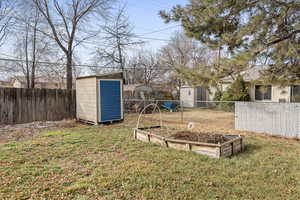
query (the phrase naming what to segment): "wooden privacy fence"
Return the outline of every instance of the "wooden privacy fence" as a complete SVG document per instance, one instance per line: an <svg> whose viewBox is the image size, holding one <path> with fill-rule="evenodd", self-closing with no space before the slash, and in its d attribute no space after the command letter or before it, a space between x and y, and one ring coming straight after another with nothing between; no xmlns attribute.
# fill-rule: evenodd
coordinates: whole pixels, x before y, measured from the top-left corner
<svg viewBox="0 0 300 200"><path fill-rule="evenodd" d="M26 123L36 121L52 121L75 118L76 116L76 94L75 90L49 89L35 89L13 88L0 88L0 124L9 124Z"/></svg>
<svg viewBox="0 0 300 200"><path fill-rule="evenodd" d="M265 133L273 135L279 135L292 138L300 138L300 103L267 103L245 102L235 102L235 128L238 130L253 131L251 132Z"/></svg>

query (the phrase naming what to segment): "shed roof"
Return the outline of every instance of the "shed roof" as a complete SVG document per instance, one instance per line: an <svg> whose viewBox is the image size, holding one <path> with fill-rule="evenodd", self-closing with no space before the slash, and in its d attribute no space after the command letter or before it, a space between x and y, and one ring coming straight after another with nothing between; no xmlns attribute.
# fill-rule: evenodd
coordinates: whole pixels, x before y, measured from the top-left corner
<svg viewBox="0 0 300 200"><path fill-rule="evenodd" d="M80 77L77 77L76 80L81 79L93 78L104 79L123 79L123 72L113 72L115 73L110 73L97 75L93 75Z"/></svg>

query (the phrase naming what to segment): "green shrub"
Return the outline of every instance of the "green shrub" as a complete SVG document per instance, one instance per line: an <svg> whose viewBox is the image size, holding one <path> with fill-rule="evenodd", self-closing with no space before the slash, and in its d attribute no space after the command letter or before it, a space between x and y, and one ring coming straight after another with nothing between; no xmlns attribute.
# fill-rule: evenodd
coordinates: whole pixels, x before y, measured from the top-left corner
<svg viewBox="0 0 300 200"><path fill-rule="evenodd" d="M213 101L221 101L222 95L223 95L222 91L219 91L215 92L214 96Z"/></svg>
<svg viewBox="0 0 300 200"><path fill-rule="evenodd" d="M217 92L214 97L215 101L250 101L250 96L247 89L245 81L244 81L242 76L239 75L235 81L229 86L225 92ZM219 103L218 105L222 110L227 111L229 112L234 111L234 103L226 102L221 102L223 103Z"/></svg>

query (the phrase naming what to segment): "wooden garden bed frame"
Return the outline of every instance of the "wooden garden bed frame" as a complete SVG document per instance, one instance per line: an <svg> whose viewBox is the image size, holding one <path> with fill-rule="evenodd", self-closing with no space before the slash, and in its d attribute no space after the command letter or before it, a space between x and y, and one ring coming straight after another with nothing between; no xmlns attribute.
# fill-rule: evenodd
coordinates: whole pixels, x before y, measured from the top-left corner
<svg viewBox="0 0 300 200"><path fill-rule="evenodd" d="M215 158L226 157L230 157L244 151L244 146L243 137L240 135L225 135L223 136L229 140L225 142L217 144L210 143L206 143L184 140L172 139L172 138L160 136L161 135L154 134L152 130L163 129L161 115L160 113L160 124L161 125L147 128L139 128L140 119L145 109L149 106L154 106L160 111L159 107L155 104L151 104L144 108L144 109L141 113L138 119L137 125L134 129L133 137L138 140L145 142L153 143L162 146L179 150L192 151L196 153L209 156Z"/></svg>
<svg viewBox="0 0 300 200"><path fill-rule="evenodd" d="M181 140L173 139L154 134L148 131L137 128L135 128L133 135L135 139L145 142L153 143L162 146L179 150L193 151L194 152L216 158L225 157L230 157L244 151L243 137L238 135L223 135L227 138L230 138L230 140L226 142L221 144L217 144L197 142L185 140ZM152 130L151 129L146 130ZM157 128L159 127L154 127Z"/></svg>

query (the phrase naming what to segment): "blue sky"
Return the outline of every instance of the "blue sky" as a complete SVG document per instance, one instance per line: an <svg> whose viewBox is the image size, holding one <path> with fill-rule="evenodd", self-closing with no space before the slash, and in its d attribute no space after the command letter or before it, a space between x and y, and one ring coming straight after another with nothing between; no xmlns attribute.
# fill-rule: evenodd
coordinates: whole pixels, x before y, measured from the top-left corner
<svg viewBox="0 0 300 200"><path fill-rule="evenodd" d="M123 2L126 2L127 8L127 12L129 19L133 24L135 28L134 29L135 34L139 35L143 35L145 37L163 39L169 39L172 34L176 31L181 30L180 26L175 26L180 24L173 23L165 24L162 18L157 14L161 10L170 10L174 6L178 4L185 5L187 2L187 0L123 0ZM151 40L149 38L147 46L154 49L158 48L166 43L165 41ZM151 33L151 32L162 29L166 29L155 33Z"/></svg>
<svg viewBox="0 0 300 200"><path fill-rule="evenodd" d="M160 10L171 10L173 6L178 5L176 4L185 5L189 0L119 0L115 6L117 8L126 5L126 13L129 18L130 23L133 25L134 29L133 31L135 35L143 37L144 38L136 38L135 41L141 41L141 40L146 42L143 46L144 50L155 51L164 45L166 45L168 41L162 41L165 40L169 40L175 32L181 30L180 23L171 23L165 24L163 19L158 14ZM92 54L95 50L95 45L86 45L77 48L77 54L80 57L81 63L87 63L92 62ZM127 54L130 55L141 48L137 46L132 46L128 48ZM144 39L146 38L153 38L151 39ZM96 46L102 44L98 43Z"/></svg>

